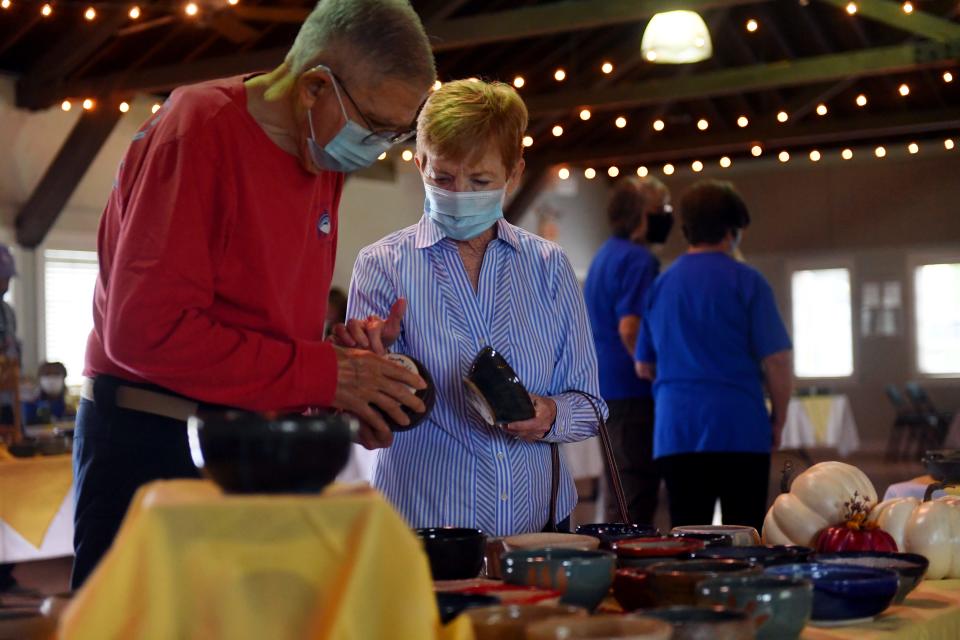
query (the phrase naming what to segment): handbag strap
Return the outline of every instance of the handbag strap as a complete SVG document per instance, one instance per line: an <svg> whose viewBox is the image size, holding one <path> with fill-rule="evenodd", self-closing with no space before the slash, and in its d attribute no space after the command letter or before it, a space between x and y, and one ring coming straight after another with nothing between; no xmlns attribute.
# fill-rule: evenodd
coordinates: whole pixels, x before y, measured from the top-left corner
<svg viewBox="0 0 960 640"><path fill-rule="evenodd" d="M627 524L631 524L626 504L625 495L606 424L602 413L599 408L600 400L591 394L580 390L569 390L563 393L571 393L579 395L586 399L594 411L597 421L601 445L605 459L611 487L614 493L621 521ZM547 531L556 531L556 508L559 490L559 449L557 443L551 443L552 469L550 509L550 516L547 527Z"/></svg>

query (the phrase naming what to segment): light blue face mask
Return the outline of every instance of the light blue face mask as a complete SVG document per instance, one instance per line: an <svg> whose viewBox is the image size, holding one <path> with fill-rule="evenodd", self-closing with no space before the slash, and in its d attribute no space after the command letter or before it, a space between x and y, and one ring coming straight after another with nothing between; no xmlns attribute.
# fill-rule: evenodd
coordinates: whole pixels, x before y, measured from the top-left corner
<svg viewBox="0 0 960 640"><path fill-rule="evenodd" d="M486 191L464 192L451 192L424 182L426 196L424 206L426 215L442 230L445 236L458 240L467 240L478 236L496 223L503 215L504 188Z"/></svg>
<svg viewBox="0 0 960 640"><path fill-rule="evenodd" d="M324 147L317 142L311 115L309 111L307 116L310 132L308 145L314 163L322 169L345 173L353 172L372 165L380 155L391 148L392 144L385 140L372 135L370 131L350 119L346 111L337 82L331 71L321 64L318 68L328 73L344 118L345 124Z"/></svg>

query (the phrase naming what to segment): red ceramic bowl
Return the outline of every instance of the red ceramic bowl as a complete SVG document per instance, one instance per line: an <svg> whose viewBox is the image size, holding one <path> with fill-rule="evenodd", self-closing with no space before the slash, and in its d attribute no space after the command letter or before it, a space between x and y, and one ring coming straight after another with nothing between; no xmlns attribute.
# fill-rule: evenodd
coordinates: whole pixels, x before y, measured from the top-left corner
<svg viewBox="0 0 960 640"><path fill-rule="evenodd" d="M699 540L661 536L656 537L633 538L617 541L612 544L612 549L617 555L619 568L642 568L661 561L688 558L690 554L704 549L705 543Z"/></svg>

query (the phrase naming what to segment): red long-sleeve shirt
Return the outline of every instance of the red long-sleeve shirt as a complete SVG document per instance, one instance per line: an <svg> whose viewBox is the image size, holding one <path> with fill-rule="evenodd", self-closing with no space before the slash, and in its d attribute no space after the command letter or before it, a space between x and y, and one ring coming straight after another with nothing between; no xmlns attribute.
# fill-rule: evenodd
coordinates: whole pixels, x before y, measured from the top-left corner
<svg viewBox="0 0 960 640"><path fill-rule="evenodd" d="M297 159L274 144L247 111L243 78L237 77L179 88L135 136L122 162L100 225L98 246L100 267L94 302L94 327L87 345L86 376L106 374L137 382L149 382L203 402L256 410L289 410L329 405L335 392L337 366L333 347L322 339L328 292L334 266L343 175L327 171L315 177L304 170Z"/></svg>

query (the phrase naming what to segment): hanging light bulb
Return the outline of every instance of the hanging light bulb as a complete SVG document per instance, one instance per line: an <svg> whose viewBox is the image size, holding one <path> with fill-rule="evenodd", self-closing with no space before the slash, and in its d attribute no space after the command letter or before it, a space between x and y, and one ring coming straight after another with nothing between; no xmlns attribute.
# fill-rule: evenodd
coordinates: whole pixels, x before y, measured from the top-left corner
<svg viewBox="0 0 960 640"><path fill-rule="evenodd" d="M627 121L625 117L621 116L615 119L615 126L618 128L625 128L627 124Z"/></svg>
<svg viewBox="0 0 960 640"><path fill-rule="evenodd" d="M141 10L138 6L134 6L129 10L128 15L132 20L136 20L140 18L141 14Z"/></svg>
<svg viewBox="0 0 960 640"><path fill-rule="evenodd" d="M706 131L709 127L709 122L705 119L700 119L697 124L698 129L701 131Z"/></svg>
<svg viewBox="0 0 960 640"><path fill-rule="evenodd" d="M639 166L637 169L636 174L637 172L638 177L644 178L645 176L646 178L649 173L649 169L645 166Z"/></svg>
<svg viewBox="0 0 960 640"><path fill-rule="evenodd" d="M227 0L228 4L232 6L236 6L238 4L239 0Z"/></svg>
<svg viewBox="0 0 960 640"><path fill-rule="evenodd" d="M65 100L61 103L61 107L64 112L66 112L70 111L72 107L72 103L69 100Z"/></svg>
<svg viewBox="0 0 960 640"><path fill-rule="evenodd" d="M193 17L197 15L199 11L199 8L196 3L190 2L184 7L184 11L188 16Z"/></svg>
<svg viewBox="0 0 960 640"><path fill-rule="evenodd" d="M559 137L563 135L564 131L563 127L559 125L555 125L552 129L552 133L555 137Z"/></svg>
<svg viewBox="0 0 960 640"><path fill-rule="evenodd" d="M658 119L653 123L653 127L655 131L663 131L665 127L665 123L662 119Z"/></svg>
<svg viewBox="0 0 960 640"><path fill-rule="evenodd" d="M738 126L741 128L746 128L749 124L749 119L745 116L740 116L737 121Z"/></svg>
<svg viewBox="0 0 960 640"><path fill-rule="evenodd" d="M534 139L530 136L528 135L523 138L522 142L524 147L531 147L534 143Z"/></svg>
<svg viewBox="0 0 960 640"><path fill-rule="evenodd" d="M564 81L566 77L566 73L564 69L559 68L554 72L554 77L556 81L560 82Z"/></svg>
<svg viewBox="0 0 960 640"><path fill-rule="evenodd" d="M866 106L868 102L867 97L863 94L859 94L856 99L856 102L857 106L861 107L865 107Z"/></svg>
<svg viewBox="0 0 960 640"><path fill-rule="evenodd" d="M875 156L878 158L883 158L885 157L887 153L885 147L881 146L878 146L875 150Z"/></svg>
<svg viewBox="0 0 960 640"><path fill-rule="evenodd" d="M850 1L846 6L846 11L850 16L855 15L858 11L858 5L854 2Z"/></svg>
<svg viewBox="0 0 960 640"><path fill-rule="evenodd" d="M613 63L606 61L602 63L601 68L602 73L608 75L613 72L614 68Z"/></svg>
<svg viewBox="0 0 960 640"><path fill-rule="evenodd" d="M96 19L97 13L94 7L91 6L86 9L84 13L84 18L88 21L92 21Z"/></svg>
<svg viewBox="0 0 960 640"><path fill-rule="evenodd" d="M569 168L563 167L558 170L558 177L562 180L566 180L570 177L570 173Z"/></svg>
<svg viewBox="0 0 960 640"><path fill-rule="evenodd" d="M128 102L124 101L119 104L118 108L121 113L126 113L130 110L130 106Z"/></svg>
<svg viewBox="0 0 960 640"><path fill-rule="evenodd" d="M822 153L817 150L812 150L809 155L810 160L813 162L819 162L821 159L821 154Z"/></svg>
<svg viewBox="0 0 960 640"><path fill-rule="evenodd" d="M824 104L822 103L817 106L816 111L816 112L819 116L823 116L827 115L828 111L828 107Z"/></svg>
<svg viewBox="0 0 960 640"><path fill-rule="evenodd" d="M790 154L786 151L784 150L779 153L778 157L780 161L780 162L784 163L788 162L790 158Z"/></svg>
<svg viewBox="0 0 960 640"><path fill-rule="evenodd" d="M955 143L953 139L952 139L947 138L944 142L944 146L946 150L953 150L955 147Z"/></svg>
<svg viewBox="0 0 960 640"><path fill-rule="evenodd" d="M523 87L525 85L525 81L524 77L517 75L513 80L513 86L518 89Z"/></svg>
<svg viewBox="0 0 960 640"><path fill-rule="evenodd" d="M383 151L378 157L378 160L382 161L387 159L387 152Z"/></svg>
<svg viewBox="0 0 960 640"><path fill-rule="evenodd" d="M902 4L902 9L905 14L912 14L914 10L914 7L911 1L907 1Z"/></svg>
<svg viewBox="0 0 960 640"><path fill-rule="evenodd" d="M919 146L917 143L913 142L908 145L908 152L912 155L916 155L919 151Z"/></svg>
<svg viewBox="0 0 960 640"><path fill-rule="evenodd" d="M433 84L432 87L432 91L436 91L440 89L442 87L442 83L440 80L436 80Z"/></svg>
<svg viewBox="0 0 960 640"><path fill-rule="evenodd" d="M584 174L585 178L589 180L595 179L596 175L596 170L591 167L586 169L585 168Z"/></svg>
<svg viewBox="0 0 960 640"><path fill-rule="evenodd" d="M730 158L726 156L720 158L719 163L722 168L728 168L731 166L732 162Z"/></svg>
<svg viewBox="0 0 960 640"><path fill-rule="evenodd" d="M786 123L787 122L789 118L788 114L784 111L780 111L777 115L777 118L778 122L782 123Z"/></svg>
<svg viewBox="0 0 960 640"><path fill-rule="evenodd" d="M49 17L52 13L53 12L52 8L50 4L44 4L41 9L41 15L44 17Z"/></svg>
<svg viewBox="0 0 960 640"><path fill-rule="evenodd" d="M581 120L586 121L590 119L592 115L591 111L590 110L585 108L580 111L579 116Z"/></svg>
<svg viewBox="0 0 960 640"><path fill-rule="evenodd" d="M413 152L409 149L404 149L401 154L402 161L408 162L412 160L414 156Z"/></svg>
<svg viewBox="0 0 960 640"><path fill-rule="evenodd" d="M675 169L674 165L668 163L668 164L664 165L663 170L664 174L670 176L668 175L673 175L675 171Z"/></svg>
<svg viewBox="0 0 960 640"><path fill-rule="evenodd" d="M910 87L906 83L899 85L898 91L899 95L903 97L909 96L910 92Z"/></svg>
<svg viewBox="0 0 960 640"><path fill-rule="evenodd" d="M699 62L712 56L712 43L709 31L701 16L694 11L684 10L678 10L654 14L644 32L641 44L641 50L644 58L651 62L670 64L685 64Z"/></svg>
<svg viewBox="0 0 960 640"><path fill-rule="evenodd" d="M759 145L753 145L751 149L751 153L754 157L758 157L762 155L762 147Z"/></svg>
<svg viewBox="0 0 960 640"><path fill-rule="evenodd" d="M696 160L691 164L691 168L695 173L699 173L703 170L704 166L702 162L698 160Z"/></svg>
<svg viewBox="0 0 960 640"><path fill-rule="evenodd" d="M849 160L853 158L853 151L848 148L844 148L841 153L841 157L845 160Z"/></svg>
<svg viewBox="0 0 960 640"><path fill-rule="evenodd" d="M619 168L616 166L612 166L608 168L608 176L612 178L616 178L619 174Z"/></svg>
<svg viewBox="0 0 960 640"><path fill-rule="evenodd" d="M155 114L161 109L161 105L158 103L156 103L152 106L151 111L154 115Z"/></svg>
<svg viewBox="0 0 960 640"><path fill-rule="evenodd" d="M11 6L11 0L0 0L0 8L4 9L5 10L10 8Z"/></svg>
<svg viewBox="0 0 960 640"><path fill-rule="evenodd" d="M92 110L95 106L95 100L88 98L83 100L82 104L83 110Z"/></svg>
<svg viewBox="0 0 960 640"><path fill-rule="evenodd" d="M754 19L749 19L746 24L746 30L751 33L756 32L758 28L758 22Z"/></svg>
<svg viewBox="0 0 960 640"><path fill-rule="evenodd" d="M954 78L953 74L949 71L945 71L942 76L944 82L947 83L952 83Z"/></svg>

